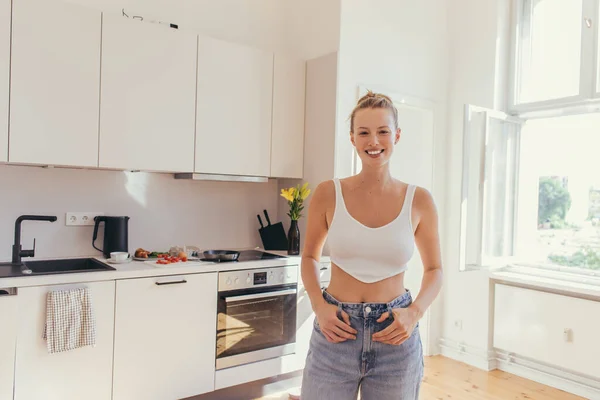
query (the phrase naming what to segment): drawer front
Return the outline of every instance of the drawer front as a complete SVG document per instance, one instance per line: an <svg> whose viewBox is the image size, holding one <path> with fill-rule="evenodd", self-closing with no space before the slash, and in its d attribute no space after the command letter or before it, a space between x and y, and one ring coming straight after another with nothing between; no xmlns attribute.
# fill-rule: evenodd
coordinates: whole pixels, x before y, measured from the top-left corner
<svg viewBox="0 0 600 400"><path fill-rule="evenodd" d="M600 347L597 343L600 332L600 324L597 317L600 313L600 302L587 300L505 285L497 284L495 288L494 347L542 362L600 378L600 365L597 361L600 357Z"/></svg>

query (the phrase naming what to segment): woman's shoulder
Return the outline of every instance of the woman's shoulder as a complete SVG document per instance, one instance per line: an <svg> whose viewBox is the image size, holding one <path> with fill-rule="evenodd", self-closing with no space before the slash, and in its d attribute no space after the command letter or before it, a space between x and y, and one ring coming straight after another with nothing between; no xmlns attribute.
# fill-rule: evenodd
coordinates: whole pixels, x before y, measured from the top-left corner
<svg viewBox="0 0 600 400"><path fill-rule="evenodd" d="M436 212L436 207L434 199L432 193L428 189L421 186L415 185L410 185L414 187L414 193L413 204L412 208L415 209L421 213L425 213Z"/></svg>
<svg viewBox="0 0 600 400"><path fill-rule="evenodd" d="M335 199L335 183L332 179L320 182L316 187L313 193L312 202L316 202L326 204L330 202Z"/></svg>

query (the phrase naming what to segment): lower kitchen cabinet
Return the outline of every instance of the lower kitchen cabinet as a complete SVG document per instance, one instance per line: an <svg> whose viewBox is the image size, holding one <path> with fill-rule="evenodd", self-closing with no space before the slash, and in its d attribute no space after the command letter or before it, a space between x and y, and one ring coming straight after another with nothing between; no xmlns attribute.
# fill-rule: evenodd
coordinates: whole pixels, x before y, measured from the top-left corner
<svg viewBox="0 0 600 400"><path fill-rule="evenodd" d="M217 273L145 278L117 281L113 391L113 400L151 399L164 400L185 398L214 390L215 366L217 291Z"/></svg>
<svg viewBox="0 0 600 400"><path fill-rule="evenodd" d="M20 288L16 297L18 306L18 339L16 349L15 382L14 400L81 400L104 400L111 399L113 348L115 281L65 285L55 285ZM81 287L89 287L96 322L96 347L88 346L64 352L49 354L43 332L46 319L46 303L47 293L53 290L71 289Z"/></svg>
<svg viewBox="0 0 600 400"><path fill-rule="evenodd" d="M301 276L299 276L300 283L298 287L297 306L296 337L296 349L297 369L302 369L304 367L313 329L313 325L315 317L309 297L301 281ZM324 288L328 286L331 274L331 264L324 262L320 264L320 277L321 287Z"/></svg>
<svg viewBox="0 0 600 400"><path fill-rule="evenodd" d="M18 322L17 317L17 293L12 289L0 288L0 314L1 318L0 341L0 399L13 399L13 394L14 364Z"/></svg>

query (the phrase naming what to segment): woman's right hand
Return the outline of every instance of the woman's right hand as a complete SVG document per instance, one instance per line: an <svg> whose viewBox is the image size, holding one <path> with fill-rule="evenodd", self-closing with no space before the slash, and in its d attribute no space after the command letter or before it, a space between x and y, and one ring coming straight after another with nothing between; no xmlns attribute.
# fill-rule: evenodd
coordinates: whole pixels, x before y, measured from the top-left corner
<svg viewBox="0 0 600 400"><path fill-rule="evenodd" d="M339 319L337 315L338 307L328 303L324 303L316 309L315 314L321 331L328 341L334 343L338 343L343 342L349 339L355 340L357 331L351 327L350 319L347 313L342 310L341 314L343 321Z"/></svg>

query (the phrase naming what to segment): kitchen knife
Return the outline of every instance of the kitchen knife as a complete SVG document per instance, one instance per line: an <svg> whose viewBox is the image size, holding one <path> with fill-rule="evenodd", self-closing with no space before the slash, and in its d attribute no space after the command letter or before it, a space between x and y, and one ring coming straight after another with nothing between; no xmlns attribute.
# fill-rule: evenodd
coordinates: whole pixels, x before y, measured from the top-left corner
<svg viewBox="0 0 600 400"><path fill-rule="evenodd" d="M268 226L272 225L271 224L271 222L266 209L264 210L263 211L263 212L265 216Z"/></svg>

